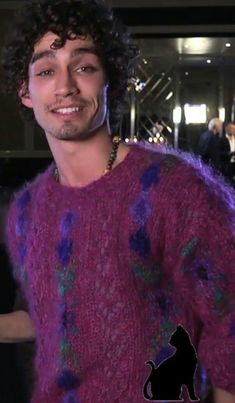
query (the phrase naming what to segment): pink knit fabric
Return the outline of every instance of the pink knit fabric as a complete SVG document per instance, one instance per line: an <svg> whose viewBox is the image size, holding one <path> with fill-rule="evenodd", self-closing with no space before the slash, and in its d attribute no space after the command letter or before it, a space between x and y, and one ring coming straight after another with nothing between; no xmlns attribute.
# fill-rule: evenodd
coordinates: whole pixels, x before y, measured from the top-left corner
<svg viewBox="0 0 235 403"><path fill-rule="evenodd" d="M158 363L173 353L167 342L178 324L182 324L189 333L202 365L206 368L213 385L235 393L235 281L234 194L210 175L206 168L197 168L201 164L169 151L155 151L132 145L131 150L124 161L111 172L100 179L83 188L71 188L62 186L54 180L52 166L18 194L10 209L7 230L9 248L15 268L14 272L26 295L29 305L30 314L35 324L37 336L37 354L35 366L37 377L32 403L115 403L144 403L143 386L150 372L145 362L151 359ZM201 377L197 391L199 397L205 380Z"/></svg>

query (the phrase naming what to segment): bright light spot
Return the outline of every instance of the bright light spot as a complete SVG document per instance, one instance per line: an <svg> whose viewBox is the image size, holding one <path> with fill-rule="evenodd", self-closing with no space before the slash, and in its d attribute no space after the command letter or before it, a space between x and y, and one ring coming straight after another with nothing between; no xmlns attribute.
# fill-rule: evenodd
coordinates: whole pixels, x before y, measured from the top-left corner
<svg viewBox="0 0 235 403"><path fill-rule="evenodd" d="M224 107L220 107L219 110L219 118L223 123L225 120L225 108Z"/></svg>
<svg viewBox="0 0 235 403"><path fill-rule="evenodd" d="M179 124L181 121L181 117L182 111L180 106L178 106L174 108L173 111L173 120L174 124Z"/></svg>
<svg viewBox="0 0 235 403"><path fill-rule="evenodd" d="M151 137L150 136L148 140L151 144L153 142L153 138Z"/></svg>
<svg viewBox="0 0 235 403"><path fill-rule="evenodd" d="M173 92L172 91L170 92L169 93L166 97L165 100L168 100L173 96Z"/></svg>
<svg viewBox="0 0 235 403"><path fill-rule="evenodd" d="M171 127L167 126L166 125L166 129L167 129L169 133L172 133L172 131Z"/></svg>
<svg viewBox="0 0 235 403"><path fill-rule="evenodd" d="M187 48L189 52L192 53L207 53L210 48L211 44L211 42L210 38L202 37L191 37L193 38L188 38L186 43L184 46L186 50Z"/></svg>
<svg viewBox="0 0 235 403"><path fill-rule="evenodd" d="M149 64L148 63L146 59L143 59L143 63L145 64Z"/></svg>
<svg viewBox="0 0 235 403"><path fill-rule="evenodd" d="M207 64L209 64L211 63L211 59L207 59L206 63L207 61Z"/></svg>
<svg viewBox="0 0 235 403"><path fill-rule="evenodd" d="M228 48L231 47L231 43L229 42L228 42L224 45Z"/></svg>
<svg viewBox="0 0 235 403"><path fill-rule="evenodd" d="M125 141L127 144L129 142L129 138L126 138Z"/></svg>
<svg viewBox="0 0 235 403"><path fill-rule="evenodd" d="M160 137L159 140L162 144L164 142L164 138L162 137Z"/></svg>
<svg viewBox="0 0 235 403"><path fill-rule="evenodd" d="M134 137L133 141L136 143L138 141L136 137Z"/></svg>
<svg viewBox="0 0 235 403"><path fill-rule="evenodd" d="M153 131L151 132L155 135L157 131L157 130L156 126L153 126L151 131Z"/></svg>
<svg viewBox="0 0 235 403"><path fill-rule="evenodd" d="M155 136L153 140L155 142L153 143L158 143L158 140Z"/></svg>
<svg viewBox="0 0 235 403"><path fill-rule="evenodd" d="M206 123L207 121L207 108L205 104L197 105L193 105L185 104L184 107L184 111L186 124L193 124Z"/></svg>
<svg viewBox="0 0 235 403"><path fill-rule="evenodd" d="M137 81L135 84L135 88L137 92L141 92L144 88L146 84L145 82Z"/></svg>
<svg viewBox="0 0 235 403"><path fill-rule="evenodd" d="M185 75L188 76L189 74L188 70L187 72L186 70Z"/></svg>

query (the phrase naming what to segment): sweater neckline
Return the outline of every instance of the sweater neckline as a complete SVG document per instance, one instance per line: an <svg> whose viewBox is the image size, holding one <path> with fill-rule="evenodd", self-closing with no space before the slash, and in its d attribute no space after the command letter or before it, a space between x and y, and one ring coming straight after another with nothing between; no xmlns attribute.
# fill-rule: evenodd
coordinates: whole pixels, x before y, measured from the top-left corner
<svg viewBox="0 0 235 403"><path fill-rule="evenodd" d="M76 193L85 194L94 190L105 188L107 186L116 186L116 184L126 180L132 173L132 169L135 165L135 161L139 154L141 147L135 144L130 144L128 153L122 161L112 170L105 175L92 182L87 185L80 187L75 187L63 185L56 181L53 174L55 167L55 163L53 162L48 169L46 174L47 178L45 178L48 182L52 189L61 193Z"/></svg>

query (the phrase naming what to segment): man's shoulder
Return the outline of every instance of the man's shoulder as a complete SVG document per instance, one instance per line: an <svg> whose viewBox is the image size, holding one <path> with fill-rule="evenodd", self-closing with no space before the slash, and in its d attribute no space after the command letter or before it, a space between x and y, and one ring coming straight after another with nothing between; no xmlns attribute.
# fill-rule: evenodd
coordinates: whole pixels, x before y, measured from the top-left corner
<svg viewBox="0 0 235 403"><path fill-rule="evenodd" d="M226 135L222 135L224 136L219 137L220 143L224 145L229 145L230 143L229 139Z"/></svg>
<svg viewBox="0 0 235 403"><path fill-rule="evenodd" d="M198 186L208 190L209 192L222 193L230 193L231 189L229 185L227 185L223 177L214 171L214 169L203 162L199 156L187 151L180 150L169 146L160 146L154 147L144 146L143 154L146 154L148 162L144 164L147 168L153 164L159 167L159 172L162 180L172 186L177 184L176 188L180 191L183 187L187 189L191 187Z"/></svg>
<svg viewBox="0 0 235 403"><path fill-rule="evenodd" d="M137 149L139 154L139 158L143 163L144 166L154 165L158 165L161 167L162 165L170 163L172 167L175 165L181 164L182 163L182 159L179 152L176 151L172 146L166 145L159 146L148 144L150 143L143 142L138 145Z"/></svg>
<svg viewBox="0 0 235 403"><path fill-rule="evenodd" d="M25 239L27 233L29 229L32 216L39 210L41 205L42 201L45 201L46 196L44 190L47 188L48 176L50 175L51 165L45 171L37 175L35 179L30 182L26 183L22 188L16 191L9 206L6 219L6 225L5 230L6 242L11 253L11 248L15 248L20 239ZM44 199L42 196L45 195ZM17 248L19 249L19 244Z"/></svg>
<svg viewBox="0 0 235 403"><path fill-rule="evenodd" d="M49 167L42 172L41 172L32 180L24 184L21 188L16 191L12 200L10 208L18 207L19 209L23 209L25 208L30 204L37 200L37 196L39 191L40 191L41 187L45 186L45 185L47 181L48 175L51 170L51 164Z"/></svg>
<svg viewBox="0 0 235 403"><path fill-rule="evenodd" d="M191 170L195 171L200 170L201 160L197 157L191 153L176 149L171 146L167 145L157 146L152 146L144 143L144 144L139 146L141 155L141 159L144 161L144 165L148 167L150 165L154 165L159 166L159 169L164 173L172 173L178 169L178 168L182 168L187 169L187 166Z"/></svg>
<svg viewBox="0 0 235 403"><path fill-rule="evenodd" d="M189 152L184 151L168 146L158 146L152 147L146 146L141 148L141 158L139 158L139 167L137 168L141 173L142 181L149 183L158 183L161 189L165 191L168 189L175 194L183 193L188 190L189 194L191 186L203 186L207 187L209 183L213 182L214 174L211 168L206 166L199 157Z"/></svg>
<svg viewBox="0 0 235 403"><path fill-rule="evenodd" d="M203 140L207 140L215 137L212 131L208 129L206 130L201 134L200 139Z"/></svg>

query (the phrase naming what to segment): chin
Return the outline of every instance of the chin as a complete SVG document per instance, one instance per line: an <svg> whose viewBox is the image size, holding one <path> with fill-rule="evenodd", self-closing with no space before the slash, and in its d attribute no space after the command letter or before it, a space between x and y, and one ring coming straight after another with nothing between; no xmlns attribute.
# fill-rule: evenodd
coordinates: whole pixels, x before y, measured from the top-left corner
<svg viewBox="0 0 235 403"><path fill-rule="evenodd" d="M92 131L88 131L76 132L69 131L67 132L63 131L64 132L55 133L53 133L50 135L54 138L58 140L65 141L84 141L88 140L92 138L96 135L96 132Z"/></svg>
<svg viewBox="0 0 235 403"><path fill-rule="evenodd" d="M44 130L52 138L63 141L85 141L91 139L96 136L100 129L101 129L105 126L105 122L102 122L102 123L98 125L93 123L92 125L88 124L83 126L84 127L79 127L73 124L70 123L72 122L67 122L67 123L62 126L61 126L56 129L56 127L52 127Z"/></svg>

